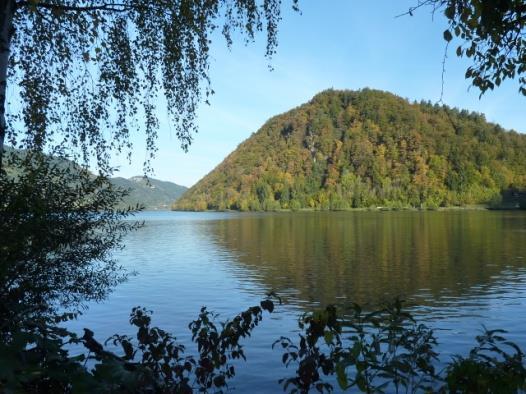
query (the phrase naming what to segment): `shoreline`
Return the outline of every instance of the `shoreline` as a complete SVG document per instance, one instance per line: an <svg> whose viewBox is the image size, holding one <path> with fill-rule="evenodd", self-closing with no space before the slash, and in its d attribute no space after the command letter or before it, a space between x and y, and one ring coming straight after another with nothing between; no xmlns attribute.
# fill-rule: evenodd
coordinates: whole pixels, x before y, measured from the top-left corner
<svg viewBox="0 0 526 394"><path fill-rule="evenodd" d="M275 213L284 212L397 212L401 211L422 212L467 211L526 211L518 207L493 207L482 205L470 205L468 206L453 206L447 207L427 208L405 207L401 208L385 207L371 207L357 208L335 209L302 208L293 210L289 209L263 210L250 210L244 211L232 209L218 210L211 210L171 209L168 211L175 212L226 212L241 213L245 212L250 213L275 212Z"/></svg>

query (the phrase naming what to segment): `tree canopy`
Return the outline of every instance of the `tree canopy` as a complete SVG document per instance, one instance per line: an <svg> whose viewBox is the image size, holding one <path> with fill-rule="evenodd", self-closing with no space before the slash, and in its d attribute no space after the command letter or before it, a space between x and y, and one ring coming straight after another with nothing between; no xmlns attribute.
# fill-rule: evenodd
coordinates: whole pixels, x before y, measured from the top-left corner
<svg viewBox="0 0 526 394"><path fill-rule="evenodd" d="M278 25L281 16L281 0L248 1L218 0L155 0L145 1L133 0L111 1L107 0L83 1L61 0L6 0L1 5L0 47L0 118L4 116L5 85L13 86L13 93L8 103L7 124L3 122L0 131L2 143L5 131L11 144L24 148L41 150L47 143L66 144L86 162L93 156L101 169L108 170L110 151L130 148L130 132L144 131L147 150L150 156L154 153L159 124L157 104L164 97L167 111L183 149L187 149L196 130L195 113L199 101L213 93L208 75L210 61L209 50L216 31L220 30L229 46L235 34L242 34L247 42L253 40L257 32L265 30L267 35L266 56L271 57L276 49ZM292 7L297 8L297 0L291 0Z"/></svg>
<svg viewBox="0 0 526 394"><path fill-rule="evenodd" d="M443 12L449 23L448 29L444 31L443 35L448 44L456 37L458 43L455 52L458 57L466 57L472 60L466 71L465 78L471 80L472 85L478 88L482 94L499 86L506 79L517 79L520 93L526 96L526 2L522 0L498 0L494 1L476 0L419 0L418 4L407 12L412 15L416 9L425 6L431 6L436 11Z"/></svg>

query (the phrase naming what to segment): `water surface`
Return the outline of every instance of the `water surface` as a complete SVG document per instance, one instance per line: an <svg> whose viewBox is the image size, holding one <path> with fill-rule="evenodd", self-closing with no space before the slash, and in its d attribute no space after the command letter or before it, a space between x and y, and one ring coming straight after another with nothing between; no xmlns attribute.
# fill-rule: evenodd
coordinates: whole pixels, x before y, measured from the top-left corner
<svg viewBox="0 0 526 394"><path fill-rule="evenodd" d="M285 304L264 321L247 343L248 363L241 368L231 386L241 392L266 392L278 390L277 380L289 372L280 366L280 353L271 349L271 343L282 335L294 335L296 318L304 311L334 303L344 308L352 301L374 308L395 297L404 298L412 312L435 329L444 355L450 355L470 349L483 324L490 328L506 328L509 332L508 337L526 347L526 212L445 211L441 212L323 212L289 213L210 213L144 212L137 217L146 221L144 228L127 236L125 249L116 253L117 260L129 270L138 273L115 291L106 302L90 306L89 310L70 326L75 330L90 326L101 341L114 333L132 333L127 321L132 306L141 305L154 311L154 324L173 332L184 342L190 338L186 325L196 317L200 307L204 305L226 319L260 301L272 289L284 298Z"/></svg>

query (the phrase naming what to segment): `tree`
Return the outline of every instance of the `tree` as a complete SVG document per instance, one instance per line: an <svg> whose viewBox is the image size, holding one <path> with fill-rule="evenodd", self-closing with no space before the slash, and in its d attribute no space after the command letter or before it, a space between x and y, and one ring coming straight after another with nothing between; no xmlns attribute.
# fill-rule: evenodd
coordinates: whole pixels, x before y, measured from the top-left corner
<svg viewBox="0 0 526 394"><path fill-rule="evenodd" d="M197 129L194 120L198 103L213 93L208 75L209 67L209 50L215 30L220 29L230 47L235 31L244 34L246 42L252 41L258 31L266 30L267 36L266 56L271 57L276 49L278 23L280 19L281 2L277 0L249 0L245 1L223 0L119 0L4 0L0 6L0 159L5 136L12 143L28 149L42 150L49 143L66 144L86 162L93 156L101 170L109 171L109 152L130 149L130 132L144 131L149 159L154 154L159 123L156 104L162 97L183 149L187 149ZM6 117L6 89L8 83L15 88L13 102L18 102L19 107ZM297 0L291 0L293 8L297 9Z"/></svg>
<svg viewBox="0 0 526 394"><path fill-rule="evenodd" d="M140 224L130 221L122 221L130 210L117 210L113 208L126 193L122 190L116 189L102 176L96 177L79 167L66 165L61 161L52 161L44 155L19 155L10 158L15 162L8 168L17 169L16 173L0 172L0 192L3 197L0 201L0 340L10 327L37 315L44 316L55 315L58 310L73 310L86 301L103 299L114 286L122 281L126 276L111 256L112 250L120 245L121 238Z"/></svg>
<svg viewBox="0 0 526 394"><path fill-rule="evenodd" d="M271 57L277 46L277 30L281 12L280 0L250 0L241 2L232 0L174 0L170 1L108 0L4 0L0 6L0 157L6 133L11 143L18 143L27 148L41 148L52 140L66 142L87 162L92 154L103 170L109 169L109 150L130 150L129 136L131 132L144 131L148 156L145 169L156 149L155 142L159 126L156 104L162 96L183 148L187 149L197 128L194 121L196 109L201 99L213 93L208 76L210 42L219 28L230 46L234 32L241 32L250 42L258 31L267 30L266 56ZM501 0L489 2L480 0L420 0L407 13L413 15L416 9L427 6L444 13L450 24L443 36L448 43L455 37L462 41L456 49L457 56L467 56L473 60L465 75L482 93L499 85L507 78L518 78L520 91L526 95L526 52L525 47L526 5L523 0ZM15 88L13 102L22 103L7 119L5 106L7 82ZM298 0L291 0L292 7L298 10Z"/></svg>
<svg viewBox="0 0 526 394"><path fill-rule="evenodd" d="M472 85L478 88L482 94L497 87L506 79L518 79L519 91L526 96L526 2L522 0L498 0L494 1L474 0L419 0L418 4L409 10L408 14L412 15L416 9L425 6L432 6L433 12L442 10L449 23L448 29L443 32L444 38L448 44L456 37L461 43L457 47L455 52L458 57L467 57L472 61L465 74L466 78L471 80Z"/></svg>
<svg viewBox="0 0 526 394"><path fill-rule="evenodd" d="M0 197L1 235L0 288L1 296L13 296L17 303L38 306L38 313L52 312L54 307L77 305L89 299L102 299L123 276L109 256L111 249L119 246L123 234L135 225L121 221L128 212L113 209L124 191L112 189L104 176L111 173L109 159L111 151L132 148L128 137L132 131L144 130L150 158L154 153L158 126L156 103L162 95L183 148L187 149L195 130L194 117L199 100L213 93L208 76L209 50L213 32L220 28L229 46L236 31L243 33L247 42L253 40L258 31L267 30L266 57L271 57L277 45L277 25L280 19L281 2L276 0L249 1L219 0L149 0L84 0L5 0L0 3ZM23 157L12 156L11 173L1 166L8 163L3 152L6 135L11 144L25 149ZM95 161L102 175L94 176L79 166L59 165L64 158L82 159L86 165ZM5 101L8 84L13 87L13 102L21 103L16 107ZM58 158L58 164L41 153L46 150ZM297 8L297 0L291 0L292 7ZM7 114L8 105L16 109Z"/></svg>

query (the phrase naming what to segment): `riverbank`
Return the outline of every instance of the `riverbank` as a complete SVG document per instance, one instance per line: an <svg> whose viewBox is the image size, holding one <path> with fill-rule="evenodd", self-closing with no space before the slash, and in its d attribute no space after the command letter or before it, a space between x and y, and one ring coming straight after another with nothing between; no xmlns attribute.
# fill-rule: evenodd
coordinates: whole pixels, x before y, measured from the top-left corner
<svg viewBox="0 0 526 394"><path fill-rule="evenodd" d="M351 208L335 209L302 208L296 209L285 209L283 208L266 211L262 210L254 211L244 211L231 209L217 210L193 210L171 209L171 211L180 212L329 212L347 212L384 211L412 211L416 212L421 211L461 211L465 210L469 211L478 210L513 211L526 211L526 210L517 206L499 206L477 205L468 205L466 206L431 207L385 207L381 206L373 207Z"/></svg>

